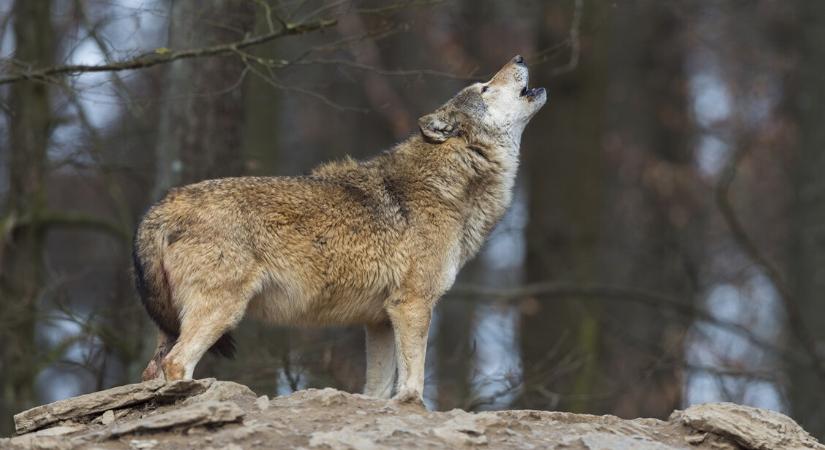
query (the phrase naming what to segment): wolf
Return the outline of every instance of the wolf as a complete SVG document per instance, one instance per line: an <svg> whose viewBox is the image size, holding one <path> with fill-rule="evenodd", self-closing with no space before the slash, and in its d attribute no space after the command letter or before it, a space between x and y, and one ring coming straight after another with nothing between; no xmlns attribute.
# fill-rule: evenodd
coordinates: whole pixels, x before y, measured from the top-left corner
<svg viewBox="0 0 825 450"><path fill-rule="evenodd" d="M510 203L519 160L520 141L525 126L547 101L545 88L528 88L528 69L523 57L515 56L488 81L471 84L433 112L418 119L419 131L379 156L360 162L349 159L320 166L305 177L244 177L215 179L175 188L146 212L135 234L133 255L136 286L146 310L159 328L157 348L142 376L145 380L163 376L168 381L191 378L196 365L208 349L227 356L235 350L229 332L247 315L275 324L307 326L364 325L367 361L365 395L415 402L422 402L426 345L433 308L440 297L451 287L460 269L477 252Z"/></svg>

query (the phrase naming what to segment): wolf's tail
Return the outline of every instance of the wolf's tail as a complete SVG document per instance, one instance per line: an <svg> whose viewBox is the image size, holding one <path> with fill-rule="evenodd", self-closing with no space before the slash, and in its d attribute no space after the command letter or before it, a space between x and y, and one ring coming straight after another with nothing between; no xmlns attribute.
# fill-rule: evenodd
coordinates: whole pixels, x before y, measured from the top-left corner
<svg viewBox="0 0 825 450"><path fill-rule="evenodd" d="M160 329L169 337L172 345L180 335L180 314L172 300L172 295L163 261L163 251L168 244L166 234L162 227L149 225L141 222L134 237L132 253L136 288L143 304L149 315ZM210 348L210 352L229 358L235 357L235 345L232 336L227 332Z"/></svg>

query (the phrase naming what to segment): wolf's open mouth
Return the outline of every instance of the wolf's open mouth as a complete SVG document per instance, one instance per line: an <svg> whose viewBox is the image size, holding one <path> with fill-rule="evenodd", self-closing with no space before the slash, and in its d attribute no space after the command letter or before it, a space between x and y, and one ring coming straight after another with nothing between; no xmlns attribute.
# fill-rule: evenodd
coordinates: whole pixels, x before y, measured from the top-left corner
<svg viewBox="0 0 825 450"><path fill-rule="evenodd" d="M544 90L543 88L529 88L526 86L521 90L520 95L522 97L527 97L532 99L533 97L537 96L540 92Z"/></svg>

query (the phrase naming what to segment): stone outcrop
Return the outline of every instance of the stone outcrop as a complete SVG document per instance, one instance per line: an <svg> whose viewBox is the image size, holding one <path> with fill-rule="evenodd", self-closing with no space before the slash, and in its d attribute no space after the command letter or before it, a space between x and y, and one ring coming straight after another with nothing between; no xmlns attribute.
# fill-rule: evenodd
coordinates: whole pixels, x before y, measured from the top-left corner
<svg viewBox="0 0 825 450"><path fill-rule="evenodd" d="M0 439L0 448L94 448L98 449L225 448L232 450L259 448L384 449L407 448L453 448L650 449L821 449L825 448L787 417L776 412L726 403L705 404L674 412L668 420L644 419L627 420L612 416L597 416L545 411L508 411L469 413L464 411L430 412L418 406L345 393L331 389L301 391L288 396L270 399L236 383L204 379L166 384L156 381L118 387L41 406L15 415L18 436Z"/></svg>

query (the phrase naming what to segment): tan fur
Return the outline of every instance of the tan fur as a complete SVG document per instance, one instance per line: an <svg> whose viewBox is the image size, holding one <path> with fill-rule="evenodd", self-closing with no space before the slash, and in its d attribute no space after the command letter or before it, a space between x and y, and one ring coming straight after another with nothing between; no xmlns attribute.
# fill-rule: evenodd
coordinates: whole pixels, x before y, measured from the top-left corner
<svg viewBox="0 0 825 450"><path fill-rule="evenodd" d="M308 177L248 177L211 180L175 189L150 209L139 226L135 242L136 265L148 310L163 329L156 354L143 377L165 376L167 380L189 378L203 353L247 314L272 323L295 325L365 325L367 330L367 394L389 398L397 374L396 397L420 401L424 379L424 359L429 326L435 301L451 286L460 267L476 253L509 204L516 170L521 129L545 101L543 89L534 96L484 99L478 83L467 88L433 114L421 118L422 134L414 135L387 152L363 162L348 160L321 166ZM497 89L519 91L526 83L526 67L511 61L488 83ZM491 105L506 101L521 109L504 118L490 117Z"/></svg>

